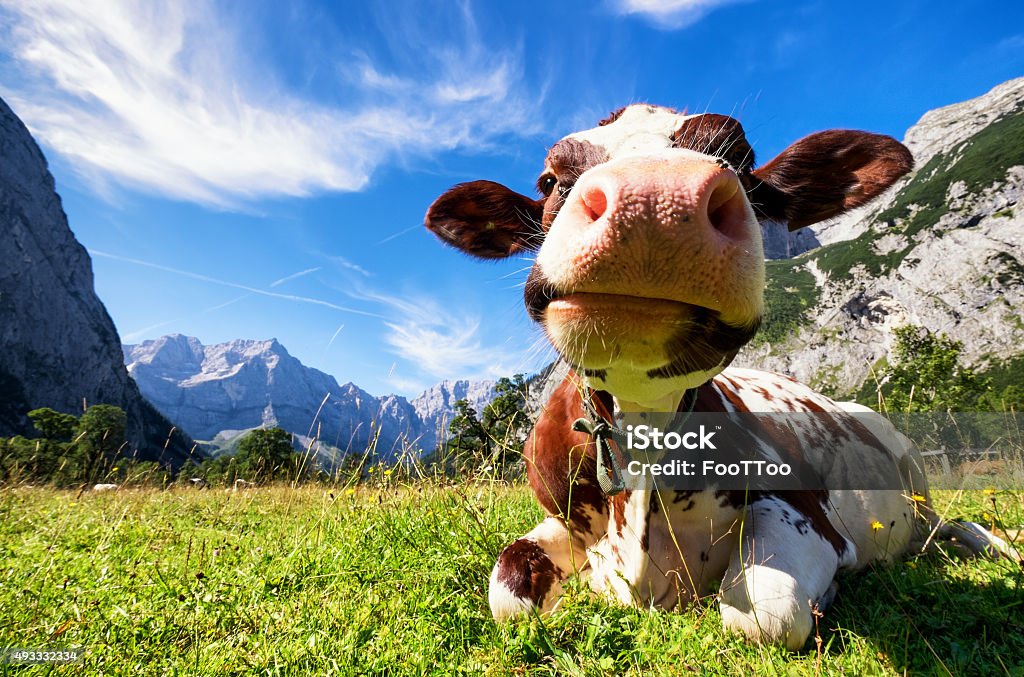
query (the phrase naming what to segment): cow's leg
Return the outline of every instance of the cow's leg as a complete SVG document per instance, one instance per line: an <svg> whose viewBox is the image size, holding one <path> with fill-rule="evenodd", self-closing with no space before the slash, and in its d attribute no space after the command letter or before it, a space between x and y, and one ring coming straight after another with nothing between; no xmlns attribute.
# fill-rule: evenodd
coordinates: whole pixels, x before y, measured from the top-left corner
<svg viewBox="0 0 1024 677"><path fill-rule="evenodd" d="M720 596L723 622L726 629L744 634L751 640L782 645L792 650L802 648L814 626L813 610L829 605L835 593L834 578L839 566L850 566L855 560L854 546L832 529L824 514L814 506L801 505L797 507L777 497L765 497L749 505L742 527L742 537L723 579Z"/></svg>
<svg viewBox="0 0 1024 677"><path fill-rule="evenodd" d="M1013 546L978 523L963 521L943 522L936 516L932 523L935 536L944 541L962 547L966 554L972 556L982 556L995 559L1003 557L1013 562L1021 563L1024 559L1019 549Z"/></svg>
<svg viewBox="0 0 1024 677"><path fill-rule="evenodd" d="M586 533L570 531L563 520L550 515L531 531L511 544L502 551L492 572L489 585L489 599L492 615L499 621L530 614L534 611L546 612L552 609L560 597L564 580L587 564L586 549L592 540Z"/></svg>

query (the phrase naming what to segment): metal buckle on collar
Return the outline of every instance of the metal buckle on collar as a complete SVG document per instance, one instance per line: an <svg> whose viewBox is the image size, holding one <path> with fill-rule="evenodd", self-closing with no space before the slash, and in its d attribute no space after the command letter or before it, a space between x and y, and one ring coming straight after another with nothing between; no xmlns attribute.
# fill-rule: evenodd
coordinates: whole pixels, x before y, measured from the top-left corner
<svg viewBox="0 0 1024 677"><path fill-rule="evenodd" d="M610 447L609 440L613 435L613 430L610 424L601 417L596 421L584 417L576 420L572 426L573 430L586 433L591 436L597 448L597 479L602 490L609 496L613 496L621 492L625 487L618 461Z"/></svg>

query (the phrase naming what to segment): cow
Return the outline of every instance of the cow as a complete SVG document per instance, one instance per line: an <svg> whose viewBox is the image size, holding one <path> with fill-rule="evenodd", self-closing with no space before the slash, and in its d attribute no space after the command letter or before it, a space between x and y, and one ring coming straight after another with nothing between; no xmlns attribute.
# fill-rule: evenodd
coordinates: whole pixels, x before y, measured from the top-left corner
<svg viewBox="0 0 1024 677"><path fill-rule="evenodd" d="M869 424L841 413L860 411L857 405L838 403L786 376L728 366L756 333L764 315L765 266L761 234L762 221L783 222L792 231L832 218L871 201L913 168L911 152L891 136L835 129L806 136L760 167L740 123L730 116L693 113L638 103L616 111L592 129L570 134L550 147L533 198L489 180L454 185L430 206L424 224L444 242L478 258L498 259L519 253L536 253L523 291L526 308L571 370L542 411L523 449L529 484L548 517L501 552L490 578L488 600L497 621L552 611L569 576L579 573L595 591L626 604L673 610L717 591L724 626L755 641L801 648L814 626L814 616L832 601L837 571L858 569L905 555L935 523L918 451L880 420ZM790 490L668 489L652 477L623 491L612 467L618 454L606 434L683 411L724 412L833 413L826 436L798 431L787 453L799 455L807 445L841 454L850 447L885 450L898 470L899 489L824 487Z"/></svg>

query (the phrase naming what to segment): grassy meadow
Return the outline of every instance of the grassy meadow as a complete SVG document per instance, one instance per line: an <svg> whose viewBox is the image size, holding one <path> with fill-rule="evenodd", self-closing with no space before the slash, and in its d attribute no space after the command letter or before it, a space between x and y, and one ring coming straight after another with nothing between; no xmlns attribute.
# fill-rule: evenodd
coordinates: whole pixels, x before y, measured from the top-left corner
<svg viewBox="0 0 1024 677"><path fill-rule="evenodd" d="M680 614L621 608L591 598L580 583L573 584L561 610L550 617L500 627L490 619L486 597L488 573L500 549L533 526L542 516L526 487L474 482L450 487L424 481L402 485L385 479L376 487L275 486L235 491L220 489L124 489L107 493L82 493L25 487L0 491L0 647L84 647L83 663L64 666L0 666L0 674L207 675L232 674L405 674L672 675L701 674L796 675L935 674L1024 675L1024 573L1010 562L960 558L940 551L841 579L836 606L821 620L818 633L801 653L753 646L724 633L713 597ZM1017 525L1024 522L1024 492L939 492L935 504L946 516Z"/></svg>

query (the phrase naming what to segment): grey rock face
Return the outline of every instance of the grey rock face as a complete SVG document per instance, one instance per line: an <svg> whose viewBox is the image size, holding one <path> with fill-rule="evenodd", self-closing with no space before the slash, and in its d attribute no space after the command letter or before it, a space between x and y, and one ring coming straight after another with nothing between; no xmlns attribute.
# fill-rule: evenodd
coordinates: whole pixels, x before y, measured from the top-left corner
<svg viewBox="0 0 1024 677"><path fill-rule="evenodd" d="M1002 83L980 97L929 111L907 132L903 142L911 151L919 166L923 166L937 153L945 151L964 141L1019 107L1024 99L1024 76Z"/></svg>
<svg viewBox="0 0 1024 677"><path fill-rule="evenodd" d="M921 169L939 152L948 151L1019 107L1024 99L1024 78L1017 78L997 86L983 96L926 112L917 123L906 132L903 142L913 154L916 168ZM821 245L853 239L865 232L876 215L884 211L913 178L911 173L874 201L833 220L808 228Z"/></svg>
<svg viewBox="0 0 1024 677"><path fill-rule="evenodd" d="M6 104L0 99L0 297L0 435L30 433L32 428L25 414L33 408L46 407L80 415L84 404L108 403L121 407L127 413L129 441L144 459L164 458L175 464L183 462L191 445L180 435L174 436L165 455L162 450L172 427L142 397L122 364L118 334L105 308L95 293L90 258L70 229L45 159L28 130Z"/></svg>
<svg viewBox="0 0 1024 677"><path fill-rule="evenodd" d="M427 390L411 402L424 425L424 433L426 437L439 438L447 431L448 426L455 414L455 401L466 399L479 414L494 397L494 381L444 380Z"/></svg>
<svg viewBox="0 0 1024 677"><path fill-rule="evenodd" d="M786 224L779 222L769 221L762 223L762 235L765 259L780 259L793 257L821 245L815 232L809 228L804 228L790 233Z"/></svg>
<svg viewBox="0 0 1024 677"><path fill-rule="evenodd" d="M877 201L815 231L822 246L795 258L796 268L812 275L817 289L798 325L779 343L748 346L735 363L782 372L840 395L852 394L871 376L873 367L891 354L893 328L911 322L963 342L965 360L980 367L1024 352L1024 117L1024 77L1003 84L977 99L931 111L906 133L905 142L915 155L916 169ZM836 262L844 257L854 264L843 267Z"/></svg>

